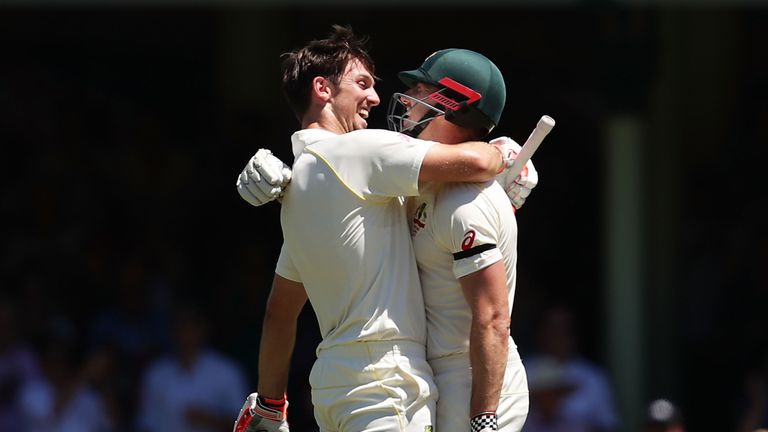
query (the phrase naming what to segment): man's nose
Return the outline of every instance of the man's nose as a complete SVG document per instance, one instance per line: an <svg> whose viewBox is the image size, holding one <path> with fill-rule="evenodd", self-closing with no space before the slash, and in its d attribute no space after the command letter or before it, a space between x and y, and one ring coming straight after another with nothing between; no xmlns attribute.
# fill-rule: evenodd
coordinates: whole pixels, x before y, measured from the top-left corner
<svg viewBox="0 0 768 432"><path fill-rule="evenodd" d="M380 98L378 94L375 90L372 90L370 95L368 96L369 104L372 106L376 106L380 104Z"/></svg>

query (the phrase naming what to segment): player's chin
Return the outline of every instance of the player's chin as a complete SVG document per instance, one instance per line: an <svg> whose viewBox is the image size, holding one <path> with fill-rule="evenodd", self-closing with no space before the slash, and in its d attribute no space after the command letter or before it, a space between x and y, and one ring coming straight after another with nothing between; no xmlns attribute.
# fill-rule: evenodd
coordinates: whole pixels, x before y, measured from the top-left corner
<svg viewBox="0 0 768 432"><path fill-rule="evenodd" d="M357 123L356 121L355 128L356 130L365 129L368 127L368 124L366 120L361 117L359 117Z"/></svg>

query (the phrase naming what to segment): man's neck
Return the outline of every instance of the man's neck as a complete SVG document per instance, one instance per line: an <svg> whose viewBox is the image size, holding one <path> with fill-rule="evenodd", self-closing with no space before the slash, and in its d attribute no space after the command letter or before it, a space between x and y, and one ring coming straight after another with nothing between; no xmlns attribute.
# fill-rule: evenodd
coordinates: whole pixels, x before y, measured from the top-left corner
<svg viewBox="0 0 768 432"><path fill-rule="evenodd" d="M309 123L302 123L302 129L320 129L325 130L331 132L335 134L342 134L345 132L340 132L337 128L333 128L332 125L327 125L322 122L317 121Z"/></svg>
<svg viewBox="0 0 768 432"><path fill-rule="evenodd" d="M327 105L321 109L311 112L302 119L302 129L322 129L337 134L343 134L349 131L339 120L331 111L330 105Z"/></svg>

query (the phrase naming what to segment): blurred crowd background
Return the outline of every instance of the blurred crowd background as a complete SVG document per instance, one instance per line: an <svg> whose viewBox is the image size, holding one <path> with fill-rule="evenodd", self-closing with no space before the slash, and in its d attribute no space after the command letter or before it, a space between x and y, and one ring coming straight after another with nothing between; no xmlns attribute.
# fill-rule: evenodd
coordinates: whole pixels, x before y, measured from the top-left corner
<svg viewBox="0 0 768 432"><path fill-rule="evenodd" d="M434 50L453 47L475 49L492 59L505 75L508 91L506 112L493 136L508 135L522 142L543 113L556 118L557 126L534 158L541 182L520 213L518 284L511 329L528 368L533 408L527 431L635 431L652 430L750 431L768 426L768 219L764 176L768 133L768 11L763 2L476 1L430 2L225 2L203 1L78 2L33 0L0 2L0 177L0 239L0 432L53 431L181 432L228 431L246 395L255 389L261 319L281 241L278 204L253 209L238 197L235 178L258 147L266 147L290 163L289 136L298 126L279 91L280 54L328 33L331 24L350 24L358 34L369 35L383 105L373 112L370 127L386 128L385 111L390 93L401 89L395 72L416 67ZM306 381L319 337L310 307L302 314L289 391L292 431L315 431Z"/></svg>

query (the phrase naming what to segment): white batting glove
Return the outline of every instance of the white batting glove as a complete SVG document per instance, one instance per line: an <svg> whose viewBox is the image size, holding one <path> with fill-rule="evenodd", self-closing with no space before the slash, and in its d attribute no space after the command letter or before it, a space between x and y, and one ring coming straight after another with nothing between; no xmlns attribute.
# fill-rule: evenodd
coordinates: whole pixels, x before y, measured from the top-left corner
<svg viewBox="0 0 768 432"><path fill-rule="evenodd" d="M495 177L496 181L503 187L515 209L520 209L531 192L536 186L538 182L538 174L533 164L532 160L529 160L524 167L519 175L514 178L509 178L507 168ZM508 168L510 166L521 150L521 146L509 137L498 137L488 143L495 146L502 152L502 156Z"/></svg>
<svg viewBox="0 0 768 432"><path fill-rule="evenodd" d="M238 192L243 199L254 206L260 206L281 197L291 178L292 173L290 168L274 155L267 149L259 149L256 153L249 161L239 176L236 183Z"/></svg>
<svg viewBox="0 0 768 432"><path fill-rule="evenodd" d="M288 402L284 399L281 400L283 403L280 409L270 407L258 394L254 392L248 396L243 406L240 411L232 432L290 432L287 420L287 410Z"/></svg>

